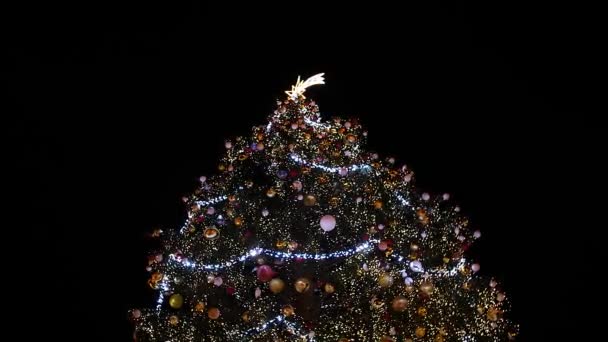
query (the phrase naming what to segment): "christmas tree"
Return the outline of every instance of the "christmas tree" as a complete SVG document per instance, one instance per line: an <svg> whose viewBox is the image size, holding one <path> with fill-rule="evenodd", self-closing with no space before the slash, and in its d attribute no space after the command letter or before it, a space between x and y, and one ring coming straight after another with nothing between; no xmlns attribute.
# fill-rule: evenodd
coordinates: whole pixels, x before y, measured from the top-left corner
<svg viewBox="0 0 608 342"><path fill-rule="evenodd" d="M356 119L322 120L318 106L303 95L307 87L324 83L323 73L303 81L299 79L270 116L267 124L253 128L252 136L225 141L226 154L220 159L217 176L201 178L201 185L185 201L189 209L186 221L181 230L153 232L162 246L149 257L150 286L159 291L155 308L131 310L136 341L501 341L514 339L518 330L502 315L508 308L508 301L495 280L478 276L479 264L468 261L463 254L480 233L472 228L446 194L435 196L419 192L413 185L413 173L404 165L395 165L395 158L384 158L365 150L366 131Z"/></svg>

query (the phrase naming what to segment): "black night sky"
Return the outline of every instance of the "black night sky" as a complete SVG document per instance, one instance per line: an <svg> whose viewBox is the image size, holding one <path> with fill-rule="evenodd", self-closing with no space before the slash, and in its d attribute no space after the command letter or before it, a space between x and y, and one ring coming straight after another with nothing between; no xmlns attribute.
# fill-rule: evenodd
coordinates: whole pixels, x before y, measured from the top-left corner
<svg viewBox="0 0 608 342"><path fill-rule="evenodd" d="M514 303L513 317L522 325L521 341L586 340L600 329L590 309L601 291L592 273L591 261L599 259L600 250L592 243L600 228L586 221L598 214L589 193L596 192L591 164L599 159L599 128L590 117L594 68L589 34L594 21L586 19L587 10L549 5L420 2L400 6L376 3L319 5L312 2L202 4L198 2L136 1L132 2L15 4L4 13L9 19L8 39L4 43L10 57L4 79L9 98L3 117L10 177L6 179L10 212L18 218L4 227L4 312L19 324L20 341L131 341L128 308L153 304L152 293L146 285L146 232L157 226L177 228L186 213L179 198L193 190L200 175L213 173L225 138L247 134L251 126L261 124L296 78L325 71L327 85L306 92L317 101L324 116L358 116L369 129L369 146L383 155L393 155L416 172L418 186L435 193L449 192L483 234L470 255L482 264L482 273L501 279Z"/></svg>

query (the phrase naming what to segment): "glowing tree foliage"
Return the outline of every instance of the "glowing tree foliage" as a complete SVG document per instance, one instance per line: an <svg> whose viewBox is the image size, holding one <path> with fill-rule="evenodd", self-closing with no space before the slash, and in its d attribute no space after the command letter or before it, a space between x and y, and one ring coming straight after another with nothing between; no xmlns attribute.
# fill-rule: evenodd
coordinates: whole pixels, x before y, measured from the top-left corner
<svg viewBox="0 0 608 342"><path fill-rule="evenodd" d="M296 84L278 104L266 125L253 128L252 136L225 142L226 152L219 164L217 177L201 178L201 186L187 199L188 217L181 230L153 233L160 238L162 247L149 257L150 286L158 291L157 306L146 310L132 309L136 340L141 341L499 341L514 339L517 328L502 316L508 305L505 295L495 281L476 276L479 265L465 260L463 254L480 233L473 230L457 206L452 205L447 194L435 197L418 191L413 185L413 173L405 166L396 166L393 158L383 159L363 148L367 133L356 119L321 120L317 105L303 96L306 87L324 82L321 74Z"/></svg>

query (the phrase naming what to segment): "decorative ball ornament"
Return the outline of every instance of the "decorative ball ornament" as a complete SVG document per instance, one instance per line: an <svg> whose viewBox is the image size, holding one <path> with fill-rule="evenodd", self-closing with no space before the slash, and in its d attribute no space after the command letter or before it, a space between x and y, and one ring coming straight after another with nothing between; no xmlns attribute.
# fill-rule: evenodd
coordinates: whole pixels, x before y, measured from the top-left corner
<svg viewBox="0 0 608 342"><path fill-rule="evenodd" d="M266 193L267 197L271 198L275 197L276 193L276 190L273 188L269 188Z"/></svg>
<svg viewBox="0 0 608 342"><path fill-rule="evenodd" d="M408 301L405 297L401 296L399 296L394 298L391 304L393 310L397 312L401 312L405 311L408 305Z"/></svg>
<svg viewBox="0 0 608 342"><path fill-rule="evenodd" d="M262 265L257 268L257 278L262 282L266 282L271 281L274 276L274 272L272 268L268 265Z"/></svg>
<svg viewBox="0 0 608 342"><path fill-rule="evenodd" d="M214 281L213 282L214 285L218 287L222 285L223 284L223 280L222 277L215 277Z"/></svg>
<svg viewBox="0 0 608 342"><path fill-rule="evenodd" d="M378 283L381 287L386 288L390 287L393 283L394 281L393 277L389 274L385 274L387 273L383 274L379 277Z"/></svg>
<svg viewBox="0 0 608 342"><path fill-rule="evenodd" d="M277 294L283 291L285 284L283 280L279 278L275 278L271 280L269 284L269 287L272 293Z"/></svg>
<svg viewBox="0 0 608 342"><path fill-rule="evenodd" d="M378 244L378 248L380 251L384 251L387 250L388 246L387 242L383 241Z"/></svg>
<svg viewBox="0 0 608 342"><path fill-rule="evenodd" d="M169 317L169 321L170 325L176 326L179 322L179 320L178 316L174 315L173 315Z"/></svg>
<svg viewBox="0 0 608 342"><path fill-rule="evenodd" d="M305 278L300 278L294 282L294 287L298 293L302 293L306 292L310 289L311 285L310 280L309 280Z"/></svg>
<svg viewBox="0 0 608 342"><path fill-rule="evenodd" d="M135 319L139 319L141 316L141 311L139 309L135 309L131 312L131 316Z"/></svg>
<svg viewBox="0 0 608 342"><path fill-rule="evenodd" d="M427 295L431 295L432 294L434 290L434 286L430 281L426 280L420 284L420 290Z"/></svg>
<svg viewBox="0 0 608 342"><path fill-rule="evenodd" d="M415 330L415 335L420 338L424 337L426 333L426 329L423 327L417 327Z"/></svg>
<svg viewBox="0 0 608 342"><path fill-rule="evenodd" d="M316 203L316 197L312 195L306 195L304 198L304 202L303 202L305 206L314 206Z"/></svg>
<svg viewBox="0 0 608 342"><path fill-rule="evenodd" d="M284 316L289 316L293 315L295 311L293 307L294 306L289 305L285 305L282 309L281 311Z"/></svg>
<svg viewBox="0 0 608 342"><path fill-rule="evenodd" d="M324 291L329 294L331 294L335 292L335 287L334 285L330 283L326 283L324 286Z"/></svg>
<svg viewBox="0 0 608 342"><path fill-rule="evenodd" d="M212 307L214 308L210 308L208 312L208 317L213 320L215 320L219 318L220 314L220 310L218 308Z"/></svg>
<svg viewBox="0 0 608 342"><path fill-rule="evenodd" d="M242 217L236 217L234 220L234 222L235 226L239 227L242 226L242 225L244 221Z"/></svg>
<svg viewBox="0 0 608 342"><path fill-rule="evenodd" d="M241 317L244 322L249 322L250 318L249 311L245 311L242 315Z"/></svg>
<svg viewBox="0 0 608 342"><path fill-rule="evenodd" d="M480 265L478 263L474 263L471 267L471 270L474 272L478 272L480 269Z"/></svg>
<svg viewBox="0 0 608 342"><path fill-rule="evenodd" d="M169 300L169 304L171 308L175 309L179 309L182 307L183 303L183 296L180 294L174 294L170 296Z"/></svg>
<svg viewBox="0 0 608 342"><path fill-rule="evenodd" d="M195 306L194 310L197 312L203 312L205 308L205 304L202 302L198 302Z"/></svg>
<svg viewBox="0 0 608 342"><path fill-rule="evenodd" d="M496 297L497 301L502 302L506 297L504 293L500 292L499 292Z"/></svg>
<svg viewBox="0 0 608 342"><path fill-rule="evenodd" d="M265 217L269 215L269 213L268 209L263 209L262 212L262 216Z"/></svg>
<svg viewBox="0 0 608 342"><path fill-rule="evenodd" d="M415 272L423 272L424 270L422 266L422 264L419 260L415 260L411 262L410 263L410 269Z"/></svg>
<svg viewBox="0 0 608 342"><path fill-rule="evenodd" d="M427 314L427 309L424 307L419 307L417 310L417 314L420 316L425 317Z"/></svg>
<svg viewBox="0 0 608 342"><path fill-rule="evenodd" d="M335 228L336 224L336 220L334 216L330 215L325 215L321 217L320 222L321 229L326 232L332 231Z"/></svg>
<svg viewBox="0 0 608 342"><path fill-rule="evenodd" d="M381 209L383 206L383 202L379 200L374 201L374 205L373 203L375 209Z"/></svg>
<svg viewBox="0 0 608 342"><path fill-rule="evenodd" d="M493 321L493 322L498 320L499 312L500 314L499 310L493 307L489 308L486 314L487 318L491 321Z"/></svg>
<svg viewBox="0 0 608 342"><path fill-rule="evenodd" d="M209 227L205 229L203 233L204 237L208 240L214 240L218 238L219 238L220 234L219 230L217 228L213 227Z"/></svg>
<svg viewBox="0 0 608 342"><path fill-rule="evenodd" d="M301 181L297 181L297 180L292 183L293 190L294 188L297 191L301 191L303 186Z"/></svg>

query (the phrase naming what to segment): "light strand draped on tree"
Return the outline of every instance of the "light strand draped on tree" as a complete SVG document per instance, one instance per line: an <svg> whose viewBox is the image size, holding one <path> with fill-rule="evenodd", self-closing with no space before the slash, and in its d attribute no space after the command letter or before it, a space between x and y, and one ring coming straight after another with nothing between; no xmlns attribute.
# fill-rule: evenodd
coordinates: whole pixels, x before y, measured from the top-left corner
<svg viewBox="0 0 608 342"><path fill-rule="evenodd" d="M153 235L160 239L159 249L150 255L147 269L150 273L149 286L158 291L158 300L154 308L130 310L138 341L455 341L500 341L514 339L518 328L502 316L508 308L508 300L496 281L477 276L479 265L466 260L464 253L480 233L472 228L446 194L435 196L420 192L413 186L413 173L404 165L396 166L394 158L383 158L364 149L367 133L356 119L321 120L317 105L303 96L307 87L324 83L323 73L303 81L299 79L270 116L267 125L254 127L252 135L225 142L226 154L220 159L217 176L201 178L201 185L185 200L189 208L186 221L181 229L167 232L156 230Z"/></svg>

